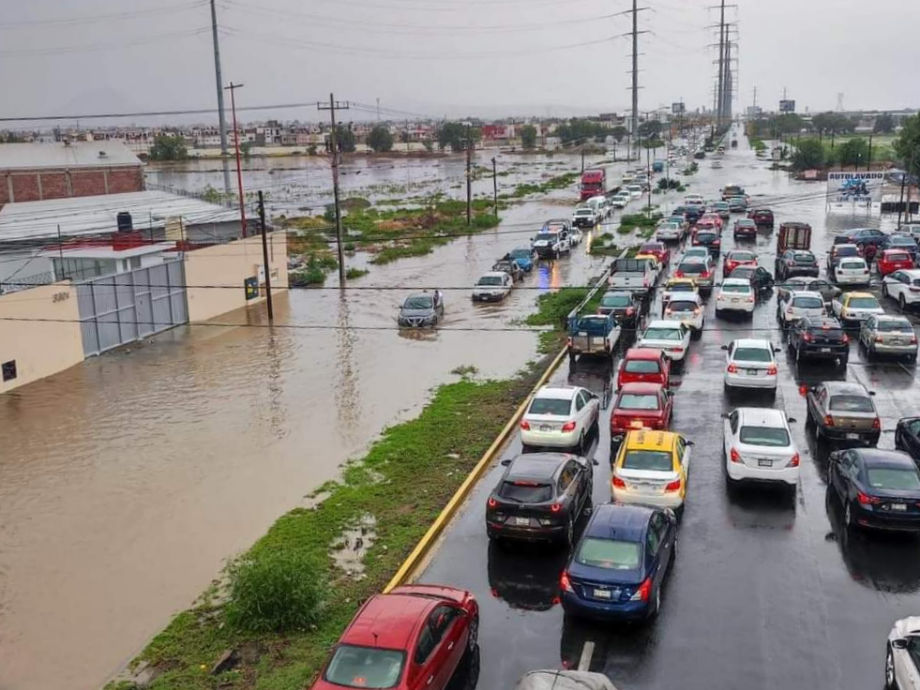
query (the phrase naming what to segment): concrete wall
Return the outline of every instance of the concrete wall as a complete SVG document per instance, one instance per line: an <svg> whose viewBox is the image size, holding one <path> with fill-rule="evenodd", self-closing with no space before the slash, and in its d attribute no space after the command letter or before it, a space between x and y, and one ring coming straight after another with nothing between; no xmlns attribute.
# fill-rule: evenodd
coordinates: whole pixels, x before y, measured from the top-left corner
<svg viewBox="0 0 920 690"><path fill-rule="evenodd" d="M208 320L248 305L264 302L264 290L260 288L259 297L247 301L244 282L247 278L258 277L262 262L261 238L257 236L186 252L185 265L189 318L191 322ZM286 232L278 231L268 235L272 288L287 288L287 261ZM194 286L221 286L217 287L198 287Z"/></svg>
<svg viewBox="0 0 920 690"><path fill-rule="evenodd" d="M0 374L0 393L4 393L17 387L59 372L83 361L84 357L76 290L66 281L0 296L0 366L15 362L16 377L5 381ZM15 319L30 319L23 322Z"/></svg>

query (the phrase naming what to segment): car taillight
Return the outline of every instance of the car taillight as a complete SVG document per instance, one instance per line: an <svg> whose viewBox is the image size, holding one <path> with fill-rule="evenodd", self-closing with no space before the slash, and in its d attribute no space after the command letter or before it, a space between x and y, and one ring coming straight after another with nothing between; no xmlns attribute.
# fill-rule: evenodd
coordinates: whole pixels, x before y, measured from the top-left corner
<svg viewBox="0 0 920 690"><path fill-rule="evenodd" d="M562 425L561 431L566 432L574 431L576 427L576 423L573 421L569 421Z"/></svg>
<svg viewBox="0 0 920 690"><path fill-rule="evenodd" d="M858 502L863 505L873 505L878 504L882 501L878 497L870 496L862 492L858 492L857 497Z"/></svg>
<svg viewBox="0 0 920 690"><path fill-rule="evenodd" d="M648 602L650 598L651 588L651 578L647 577L640 585L635 592L630 598L631 601L637 601Z"/></svg>
<svg viewBox="0 0 920 690"><path fill-rule="evenodd" d="M736 463L741 463L741 457L739 452L734 448L730 448L730 458L731 462Z"/></svg>
<svg viewBox="0 0 920 690"><path fill-rule="evenodd" d="M912 335L910 339L910 344L917 344L918 342L916 335Z"/></svg>
<svg viewBox="0 0 920 690"><path fill-rule="evenodd" d="M497 501L494 497L490 497L487 502L488 508L490 509L494 509L498 506L498 502Z"/></svg>
<svg viewBox="0 0 920 690"><path fill-rule="evenodd" d="M612 484L615 488L626 489L626 484L624 480L617 476L612 477Z"/></svg>
<svg viewBox="0 0 920 690"><path fill-rule="evenodd" d="M633 315L634 311L635 311L633 307L628 307L626 310L626 315L629 316Z"/></svg>
<svg viewBox="0 0 920 690"><path fill-rule="evenodd" d="M798 453L795 453L792 457L787 466L790 467L799 467L800 461L800 457Z"/></svg>
<svg viewBox="0 0 920 690"><path fill-rule="evenodd" d="M811 342L815 339L814 338L811 334L806 332L803 336L803 341L807 342Z"/></svg>
<svg viewBox="0 0 920 690"><path fill-rule="evenodd" d="M876 343L880 343L884 342L883 337L881 336L876 336L874 340Z"/></svg>
<svg viewBox="0 0 920 690"><path fill-rule="evenodd" d="M523 419L520 423L520 428L523 430L530 430L530 425L528 421Z"/></svg>
<svg viewBox="0 0 920 690"><path fill-rule="evenodd" d="M706 278L710 277L710 271L704 271L700 273L700 277L702 278Z"/></svg>
<svg viewBox="0 0 920 690"><path fill-rule="evenodd" d="M562 505L558 503L553 503L550 508L551 512L554 513L559 513L562 509Z"/></svg>
<svg viewBox="0 0 920 690"><path fill-rule="evenodd" d="M776 375L777 373L777 369L776 365L770 365L767 370L767 375Z"/></svg>
<svg viewBox="0 0 920 690"><path fill-rule="evenodd" d="M668 483L665 487L665 492L674 492L679 491L681 487L681 483L680 479Z"/></svg>
<svg viewBox="0 0 920 690"><path fill-rule="evenodd" d="M835 426L833 417L830 415L825 415L824 420L824 422L825 426L829 426L831 427Z"/></svg>
<svg viewBox="0 0 920 690"><path fill-rule="evenodd" d="M560 577L560 585L561 589L567 592L574 593L574 590L571 583L569 575L567 571L563 571Z"/></svg>
<svg viewBox="0 0 920 690"><path fill-rule="evenodd" d="M739 372L737 367L734 363L730 363L727 368L727 372L733 374Z"/></svg>
<svg viewBox="0 0 920 690"><path fill-rule="evenodd" d="M872 429L877 430L881 429L880 418L876 417L873 421L872 424Z"/></svg>

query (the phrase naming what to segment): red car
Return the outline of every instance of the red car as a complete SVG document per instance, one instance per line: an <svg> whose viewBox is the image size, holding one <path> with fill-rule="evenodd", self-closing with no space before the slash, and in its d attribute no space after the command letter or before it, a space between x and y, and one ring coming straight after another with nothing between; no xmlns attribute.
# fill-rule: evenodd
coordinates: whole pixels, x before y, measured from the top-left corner
<svg viewBox="0 0 920 690"><path fill-rule="evenodd" d="M771 209L759 208L750 211L748 214L748 218L754 221L757 226L770 227L771 229L774 225L774 215Z"/></svg>
<svg viewBox="0 0 920 690"><path fill-rule="evenodd" d="M656 383L667 389L670 385L670 361L661 350L646 348L630 348L621 360L618 373L616 386L618 390L625 384L634 383Z"/></svg>
<svg viewBox="0 0 920 690"><path fill-rule="evenodd" d="M725 254L723 268L723 273L726 277L730 275L733 270L739 266L744 265L757 266L757 257L755 253L747 250L732 250Z"/></svg>
<svg viewBox="0 0 920 690"><path fill-rule="evenodd" d="M616 448L627 431L642 428L662 430L668 429L672 417L673 400L669 391L659 383L640 383L625 383L619 390L610 415L611 441L612 448Z"/></svg>
<svg viewBox="0 0 920 690"><path fill-rule="evenodd" d="M647 242L641 245L636 255L652 255L656 257L662 267L667 266L669 262L670 252L664 244L664 242Z"/></svg>
<svg viewBox="0 0 920 690"><path fill-rule="evenodd" d="M915 263L908 251L895 249L890 249L883 251L877 259L877 265L879 273L883 277L895 271L905 269L914 269Z"/></svg>
<svg viewBox="0 0 920 690"><path fill-rule="evenodd" d="M465 653L474 650L477 642L479 619L478 605L472 594L466 591L437 585L412 585L397 587L387 594L376 594L365 602L341 637L317 681L311 686L313 690L331 690L339 688L391 688L395 690L445 690Z"/></svg>
<svg viewBox="0 0 920 690"><path fill-rule="evenodd" d="M712 227L721 232L724 224L724 221L718 213L705 213L697 223L697 227L700 227L702 222L704 227Z"/></svg>

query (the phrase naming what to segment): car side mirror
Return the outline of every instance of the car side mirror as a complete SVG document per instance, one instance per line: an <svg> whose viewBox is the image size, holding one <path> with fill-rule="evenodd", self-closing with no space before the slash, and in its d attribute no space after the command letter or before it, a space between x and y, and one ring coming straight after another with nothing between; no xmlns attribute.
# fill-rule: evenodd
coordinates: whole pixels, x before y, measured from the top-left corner
<svg viewBox="0 0 920 690"><path fill-rule="evenodd" d="M787 422L791 424L797 423L797 420L794 418L787 418Z"/></svg>
<svg viewBox="0 0 920 690"><path fill-rule="evenodd" d="M695 442L694 441L685 439L685 444L690 447L695 446Z"/></svg>
<svg viewBox="0 0 920 690"><path fill-rule="evenodd" d="M780 353L782 350L779 348L774 347L773 350L774 353Z"/></svg>
<svg viewBox="0 0 920 690"><path fill-rule="evenodd" d="M504 459L499 463L503 466L510 466L512 461L511 459L508 458Z"/></svg>
<svg viewBox="0 0 920 690"><path fill-rule="evenodd" d="M722 345L720 349L724 351L728 351L728 346L726 345Z"/></svg>
<svg viewBox="0 0 920 690"><path fill-rule="evenodd" d="M907 648L908 644L908 640L903 638L899 638L891 641L892 647L898 649L902 650Z"/></svg>
<svg viewBox="0 0 920 690"><path fill-rule="evenodd" d="M592 460L591 461L594 466L599 466L600 464L598 460L596 458L592 458Z"/></svg>

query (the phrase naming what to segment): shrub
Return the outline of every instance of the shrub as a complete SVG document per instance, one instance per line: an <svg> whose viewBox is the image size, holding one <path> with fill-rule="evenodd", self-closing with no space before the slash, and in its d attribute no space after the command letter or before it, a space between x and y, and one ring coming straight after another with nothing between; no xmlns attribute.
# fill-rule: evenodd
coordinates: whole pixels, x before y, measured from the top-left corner
<svg viewBox="0 0 920 690"><path fill-rule="evenodd" d="M478 228L491 228L497 226L499 223L499 218L493 215L477 215L472 218L472 224Z"/></svg>
<svg viewBox="0 0 920 690"><path fill-rule="evenodd" d="M237 629L249 632L282 632L307 629L318 621L323 609L322 595L324 588L315 565L303 552L284 549L272 550L266 549L257 555L244 558L231 565L229 569L230 583L230 597L225 609L227 623Z"/></svg>

